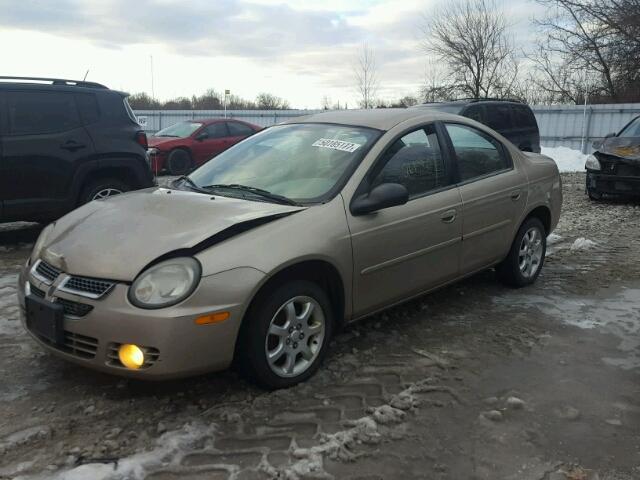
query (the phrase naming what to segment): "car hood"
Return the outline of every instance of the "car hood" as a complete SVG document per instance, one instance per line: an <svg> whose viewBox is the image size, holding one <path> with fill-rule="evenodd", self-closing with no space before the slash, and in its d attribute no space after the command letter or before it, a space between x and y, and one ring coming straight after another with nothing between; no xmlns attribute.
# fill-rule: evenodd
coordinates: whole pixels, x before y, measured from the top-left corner
<svg viewBox="0 0 640 480"><path fill-rule="evenodd" d="M207 248L213 238L229 239L229 233L242 231L237 225L245 225L244 231L259 220L266 221L304 209L300 207L231 198L163 188L158 187L91 202L58 220L45 240L41 255L44 260L67 273L90 277L124 281L132 281L144 267L159 257L176 250L199 248Z"/></svg>
<svg viewBox="0 0 640 480"><path fill-rule="evenodd" d="M159 148L166 148L185 143L188 139L187 138L165 137L157 137L149 136L148 139L148 145L151 149L152 147Z"/></svg>
<svg viewBox="0 0 640 480"><path fill-rule="evenodd" d="M640 137L612 137L604 139L598 150L601 153L616 156L624 159L640 161Z"/></svg>

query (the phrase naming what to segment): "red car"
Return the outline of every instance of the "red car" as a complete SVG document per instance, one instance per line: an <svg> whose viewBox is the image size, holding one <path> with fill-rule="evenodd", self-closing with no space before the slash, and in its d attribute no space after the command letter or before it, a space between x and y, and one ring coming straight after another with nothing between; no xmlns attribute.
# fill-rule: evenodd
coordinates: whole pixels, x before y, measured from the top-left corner
<svg viewBox="0 0 640 480"><path fill-rule="evenodd" d="M236 143L262 129L263 128L243 121L216 118L181 122L161 130L148 138L149 151L152 170L157 174L165 170L174 175L181 175L202 164Z"/></svg>

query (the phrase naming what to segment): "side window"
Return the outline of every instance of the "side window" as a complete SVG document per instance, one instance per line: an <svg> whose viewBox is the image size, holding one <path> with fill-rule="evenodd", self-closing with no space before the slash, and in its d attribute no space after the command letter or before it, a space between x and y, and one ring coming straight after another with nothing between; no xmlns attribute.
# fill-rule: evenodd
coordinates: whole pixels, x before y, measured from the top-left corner
<svg viewBox="0 0 640 480"><path fill-rule="evenodd" d="M507 169L511 167L511 162L503 152L503 149L499 142L488 135L474 128L456 124L446 124L446 128L452 143L457 160L461 180L464 181L496 172Z"/></svg>
<svg viewBox="0 0 640 480"><path fill-rule="evenodd" d="M528 107L522 106L516 106L513 111L514 115L514 123L517 128L536 128L536 121L532 111Z"/></svg>
<svg viewBox="0 0 640 480"><path fill-rule="evenodd" d="M249 126L236 122L226 122L231 136L248 136L253 134L255 132Z"/></svg>
<svg viewBox="0 0 640 480"><path fill-rule="evenodd" d="M221 122L217 123L211 124L204 128L208 136L208 139L212 139L223 138L229 136L229 134L225 122Z"/></svg>
<svg viewBox="0 0 640 480"><path fill-rule="evenodd" d="M467 108L464 112L464 116L468 118L472 119L481 123L485 123L484 113L483 110L484 110L482 105L476 105L472 105Z"/></svg>
<svg viewBox="0 0 640 480"><path fill-rule="evenodd" d="M395 141L385 153L380 164L380 169L374 176L372 187L384 183L398 183L404 185L407 189L411 198L445 186L450 185L434 126L429 125L423 129L416 130Z"/></svg>
<svg viewBox="0 0 640 480"><path fill-rule="evenodd" d="M99 111L98 104L94 94L88 94L83 93L79 94L76 94L76 100L81 119L84 124L90 124L98 121L100 116Z"/></svg>
<svg viewBox="0 0 640 480"><path fill-rule="evenodd" d="M80 120L73 94L57 92L30 92L8 92L7 97L7 104L9 127L9 134L20 135L40 134L60 132L71 130L80 126Z"/></svg>
<svg viewBox="0 0 640 480"><path fill-rule="evenodd" d="M499 132L509 129L511 125L511 107L508 105L499 105L491 104L485 106L486 116L486 120L485 124L491 128Z"/></svg>

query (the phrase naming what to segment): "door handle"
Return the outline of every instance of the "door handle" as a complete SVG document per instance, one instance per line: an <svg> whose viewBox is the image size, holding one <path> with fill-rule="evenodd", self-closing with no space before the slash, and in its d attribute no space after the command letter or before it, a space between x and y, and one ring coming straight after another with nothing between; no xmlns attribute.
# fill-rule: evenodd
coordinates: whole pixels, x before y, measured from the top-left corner
<svg viewBox="0 0 640 480"><path fill-rule="evenodd" d="M521 196L521 192L520 190L516 190L511 193L511 198L513 201L517 201L519 200Z"/></svg>
<svg viewBox="0 0 640 480"><path fill-rule="evenodd" d="M73 152L80 149L84 148L87 146L84 144L82 144L72 140L68 140L60 146L60 148Z"/></svg>
<svg viewBox="0 0 640 480"><path fill-rule="evenodd" d="M447 223L451 223L455 221L457 214L456 210L452 209L447 211L442 214L440 218L441 218L442 222Z"/></svg>

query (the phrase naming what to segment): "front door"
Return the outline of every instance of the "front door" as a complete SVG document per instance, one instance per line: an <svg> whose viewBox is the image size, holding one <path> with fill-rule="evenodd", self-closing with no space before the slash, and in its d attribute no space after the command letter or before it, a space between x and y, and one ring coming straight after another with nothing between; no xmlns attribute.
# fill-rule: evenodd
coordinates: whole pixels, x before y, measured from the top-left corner
<svg viewBox="0 0 640 480"><path fill-rule="evenodd" d="M461 197L454 184L451 170L447 157L441 149L434 125L430 124L406 134L394 142L381 157L367 177L369 189L383 183L399 183L405 186L409 192L410 198L407 204L382 210L371 214L355 216L348 212L348 220L351 233L354 261L354 283L353 287L354 314L358 316L429 289L454 278L458 275L460 246L462 236Z"/></svg>
<svg viewBox="0 0 640 480"><path fill-rule="evenodd" d="M196 165L201 165L226 149L229 145L229 133L225 122L221 121L204 126L195 136L200 139L193 143L192 151ZM206 136L200 136L203 132Z"/></svg>
<svg viewBox="0 0 640 480"><path fill-rule="evenodd" d="M462 199L464 221L461 263L461 273L470 273L503 259L507 255L517 227L514 222L522 216L527 200L527 178L521 166L513 161L505 146L492 136L478 129L462 124L446 123L445 127L450 139L456 159L460 182L459 188Z"/></svg>
<svg viewBox="0 0 640 480"><path fill-rule="evenodd" d="M54 215L74 200L70 196L73 177L79 166L94 154L93 142L81 123L73 94L64 92L20 91L7 91L5 100L6 110L6 123L5 134L2 139L2 164L3 171L1 188L4 204L4 214L5 218L35 217L40 216L44 218Z"/></svg>

